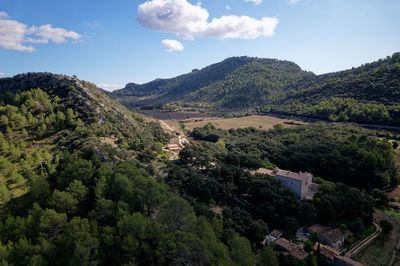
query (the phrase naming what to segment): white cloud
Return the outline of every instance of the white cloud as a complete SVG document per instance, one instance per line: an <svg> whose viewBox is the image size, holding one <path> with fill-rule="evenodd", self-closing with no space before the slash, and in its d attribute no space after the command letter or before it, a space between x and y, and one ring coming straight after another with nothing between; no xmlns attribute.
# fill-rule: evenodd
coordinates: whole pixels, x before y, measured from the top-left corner
<svg viewBox="0 0 400 266"><path fill-rule="evenodd" d="M4 73L0 72L0 77L2 77L6 75Z"/></svg>
<svg viewBox="0 0 400 266"><path fill-rule="evenodd" d="M203 31L201 35L205 37L214 37L224 39L229 38L233 39L237 38L248 39L254 39L260 36L270 36L274 35L274 30L279 21L276 18L264 17L260 20L246 16L241 16L239 17L231 15L229 16L223 16L220 18L215 18L208 24L207 28Z"/></svg>
<svg viewBox="0 0 400 266"><path fill-rule="evenodd" d="M161 42L164 47L165 47L167 52L182 51L184 50L184 45L183 47L182 43L176 40L175 40L166 39Z"/></svg>
<svg viewBox="0 0 400 266"><path fill-rule="evenodd" d="M262 0L245 0L245 2L252 2L256 5L258 5L262 3L264 1ZM290 0L292 1L294 0Z"/></svg>
<svg viewBox="0 0 400 266"><path fill-rule="evenodd" d="M34 26L29 29L27 33L30 35L32 34L36 36L36 39L30 37L26 39L28 42L37 43L48 43L50 40L58 44L66 42L68 37L69 38L74 40L78 40L81 36L77 33L72 31L68 31L62 28L54 28L49 24L45 25L43 25L39 27Z"/></svg>
<svg viewBox="0 0 400 266"><path fill-rule="evenodd" d="M34 26L28 28L28 26L15 20L11 20L8 15L4 12L0 12L0 47L10 50L14 50L28 52L32 52L36 50L31 44L39 43L43 44L52 41L57 44L66 42L68 38L77 41L81 36L77 33L73 31L68 31L62 28L53 28L50 24L44 25L38 27Z"/></svg>
<svg viewBox="0 0 400 266"><path fill-rule="evenodd" d="M0 18L4 18L5 20L5 18L9 18L8 14L2 11L0 11Z"/></svg>
<svg viewBox="0 0 400 266"><path fill-rule="evenodd" d="M104 89L108 91L112 91L117 89L121 89L119 88L123 87L117 84L113 84L101 83L103 84L98 84L97 86Z"/></svg>
<svg viewBox="0 0 400 266"><path fill-rule="evenodd" d="M293 5L298 3L302 0L290 0L290 4L291 4Z"/></svg>
<svg viewBox="0 0 400 266"><path fill-rule="evenodd" d="M227 4L225 8L228 10L231 10L231 7L228 5Z"/></svg>
<svg viewBox="0 0 400 266"><path fill-rule="evenodd" d="M23 24L16 21L7 19L7 16L2 15L0 18L0 47L11 50L31 52L35 50L32 46L23 45L26 33L28 30L27 26Z"/></svg>
<svg viewBox="0 0 400 266"><path fill-rule="evenodd" d="M138 6L138 12L137 21L145 27L155 30L173 33L182 38L187 39L193 39L196 37L213 37L222 39L229 38L234 38L253 39L262 36L272 36L276 27L279 22L276 18L268 17L264 17L260 20L246 16L223 16L219 18L214 18L208 23L209 15L208 11L200 6L196 6L191 4L185 0L150 0Z"/></svg>

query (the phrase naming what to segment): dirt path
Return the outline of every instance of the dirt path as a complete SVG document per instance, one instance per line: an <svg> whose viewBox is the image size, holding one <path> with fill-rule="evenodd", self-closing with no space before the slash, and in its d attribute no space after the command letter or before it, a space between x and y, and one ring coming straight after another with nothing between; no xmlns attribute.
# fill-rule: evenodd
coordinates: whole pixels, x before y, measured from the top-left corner
<svg viewBox="0 0 400 266"><path fill-rule="evenodd" d="M355 255L359 252L369 244L377 237L379 236L382 231L382 229L377 223L373 222L373 226L374 225L376 229L375 233L374 233L365 239L363 240L350 250L344 256L350 258Z"/></svg>
<svg viewBox="0 0 400 266"><path fill-rule="evenodd" d="M161 125L164 130L171 131L173 134L175 131L175 130L162 120L158 120L158 121Z"/></svg>

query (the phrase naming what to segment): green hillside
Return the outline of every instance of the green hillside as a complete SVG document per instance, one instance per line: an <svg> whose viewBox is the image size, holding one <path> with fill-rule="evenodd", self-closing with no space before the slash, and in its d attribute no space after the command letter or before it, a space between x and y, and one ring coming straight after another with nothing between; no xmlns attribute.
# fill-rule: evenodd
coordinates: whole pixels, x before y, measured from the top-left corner
<svg viewBox="0 0 400 266"><path fill-rule="evenodd" d="M168 141L168 137L161 139L155 139L156 131L163 132L158 125L147 125L141 117L134 115L124 107L116 103L93 84L65 76L42 73L28 73L9 78L0 79L0 204L26 193L29 189L29 183L39 175L47 177L55 173L63 153L79 150L87 154L95 152L99 157L105 159L111 157L116 161L131 158L151 159L155 157L157 148L153 141Z"/></svg>
<svg viewBox="0 0 400 266"><path fill-rule="evenodd" d="M285 98L286 94L291 91L291 86L297 81L305 77L313 76L313 74L301 70L301 68L292 62L272 59L265 59L245 57L233 57L199 70L194 70L190 73L170 79L160 79L141 85L130 83L124 89L113 92L111 95L126 106L133 107L164 104L174 102L182 102L197 106L209 108L236 109L254 107L262 105L276 100Z"/></svg>
<svg viewBox="0 0 400 266"><path fill-rule="evenodd" d="M148 123L140 116L132 113L105 94L93 84L70 77L45 73L27 73L0 80L0 223L0 261L2 265L166 265L174 264L225 265L230 262L228 249L220 239L221 221L215 220L211 225L211 220L198 216L187 202L159 180L152 163L161 151L162 145L169 141L169 136L154 122ZM234 243L251 253L249 242L244 237L235 236Z"/></svg>
<svg viewBox="0 0 400 266"><path fill-rule="evenodd" d="M311 79L306 79L299 82L296 86L297 93L288 97L282 101L274 104L271 109L274 112L299 115L303 115L335 121L350 121L370 123L389 124L400 125L400 53L396 53L385 59L344 71L317 76Z"/></svg>

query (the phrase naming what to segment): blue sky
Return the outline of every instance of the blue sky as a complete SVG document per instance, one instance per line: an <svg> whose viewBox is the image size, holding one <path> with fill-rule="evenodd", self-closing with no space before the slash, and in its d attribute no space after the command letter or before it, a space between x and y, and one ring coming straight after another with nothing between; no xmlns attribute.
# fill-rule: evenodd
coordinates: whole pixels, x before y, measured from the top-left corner
<svg viewBox="0 0 400 266"><path fill-rule="evenodd" d="M154 79L171 77L218 62L228 57L244 55L292 60L304 69L318 74L346 69L379 59L400 51L400 1L396 0L213 0L149 0L145 1L123 0L70 0L66 1L44 0L0 0L0 72L2 76L12 76L19 73L45 71L76 76L110 89L123 87L127 82L146 82Z"/></svg>

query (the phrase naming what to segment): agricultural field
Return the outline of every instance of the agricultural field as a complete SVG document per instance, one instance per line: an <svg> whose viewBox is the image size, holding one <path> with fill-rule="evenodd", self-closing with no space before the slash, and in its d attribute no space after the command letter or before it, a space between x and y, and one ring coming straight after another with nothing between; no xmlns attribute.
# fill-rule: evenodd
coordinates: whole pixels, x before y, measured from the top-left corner
<svg viewBox="0 0 400 266"><path fill-rule="evenodd" d="M305 124L305 122L299 120L282 118L271 115L256 115L233 118L213 117L204 113L194 112L162 112L154 110L142 110L139 112L154 119L163 121L176 131L182 131L182 124L184 128L190 131L197 127L202 127L208 123L211 123L218 128L226 130L233 128L235 129L240 128L253 127L261 129L268 130L277 124L281 124L287 127L294 125Z"/></svg>
<svg viewBox="0 0 400 266"><path fill-rule="evenodd" d="M174 112L170 111L166 112L164 111L150 110L140 110L139 112L148 116L152 117L156 119L167 120L181 120L195 118L207 118L212 116L203 113L195 112Z"/></svg>
<svg viewBox="0 0 400 266"><path fill-rule="evenodd" d="M184 120L185 129L192 130L197 127L202 127L208 123L212 123L215 127L226 130L233 128L235 129L240 128L253 127L261 129L267 130L271 128L277 124L282 124L285 126L289 126L299 124L304 124L304 122L296 120L279 118L280 117L265 115L251 115L253 116L248 116L236 118L226 118L228 119L212 117L199 119L188 119Z"/></svg>

